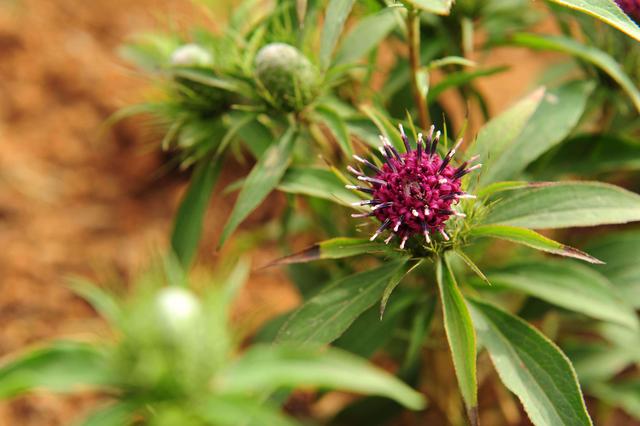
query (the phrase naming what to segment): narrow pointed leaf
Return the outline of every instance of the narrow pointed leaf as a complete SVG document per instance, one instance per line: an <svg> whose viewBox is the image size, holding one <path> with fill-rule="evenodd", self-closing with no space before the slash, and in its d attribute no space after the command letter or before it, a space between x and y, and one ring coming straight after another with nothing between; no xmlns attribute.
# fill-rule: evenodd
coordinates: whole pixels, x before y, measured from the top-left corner
<svg viewBox="0 0 640 426"><path fill-rule="evenodd" d="M595 17L605 22L630 36L640 42L640 28L616 5L614 1L610 0L550 0L553 2L577 10Z"/></svg>
<svg viewBox="0 0 640 426"><path fill-rule="evenodd" d="M540 234L530 229L504 225L480 225L471 230L470 235L476 237L489 237L508 241L527 246L539 250L566 257L574 258L595 264L603 264L604 262L586 253L574 248L555 241Z"/></svg>
<svg viewBox="0 0 640 426"><path fill-rule="evenodd" d="M103 352L94 346L89 344L69 341L65 342L55 342L49 346L32 350L16 358L8 360L0 366L0 398L9 398L35 390L40 389L59 392L70 392L80 390L87 387L98 387L110 383Z"/></svg>
<svg viewBox="0 0 640 426"><path fill-rule="evenodd" d="M79 278L73 278L70 286L71 290L86 301L102 316L108 321L113 324L117 324L122 317L122 310L116 298L105 290L93 283Z"/></svg>
<svg viewBox="0 0 640 426"><path fill-rule="evenodd" d="M221 372L217 385L226 392L233 393L256 392L264 389L285 387L289 388L314 386L322 388L337 389L369 395L378 395L391 398L412 409L421 409L424 405L424 397L388 373L370 365L366 360L334 348L319 350L317 346L305 346L277 345L275 346L257 346L250 349L237 361Z"/></svg>
<svg viewBox="0 0 640 426"><path fill-rule="evenodd" d="M515 44L536 49L550 50L569 54L590 63L599 68L610 76L626 92L638 111L640 111L640 91L618 63L615 59L603 51L591 46L586 46L571 38L559 36L546 36L521 33L513 36L512 40Z"/></svg>
<svg viewBox="0 0 640 426"><path fill-rule="evenodd" d="M640 420L640 380L636 379L627 379L620 382L608 383L604 382L591 384L588 389L589 393L615 407L619 407L637 420Z"/></svg>
<svg viewBox="0 0 640 426"><path fill-rule="evenodd" d="M212 192L222 167L222 158L218 157L214 160L204 160L197 165L192 176L190 185L178 209L173 227L171 238L172 248L183 267L188 267L196 252L201 236L203 220L210 200Z"/></svg>
<svg viewBox="0 0 640 426"><path fill-rule="evenodd" d="M400 283L403 276L409 273L418 267L423 261L418 261L413 263L413 264L408 271L400 270L397 275L390 280L385 288L381 299L380 306L380 320L384 317L386 306L391 295L395 289Z"/></svg>
<svg viewBox="0 0 640 426"><path fill-rule="evenodd" d="M303 304L295 313L291 315L278 334L277 341L284 342L313 343L324 344L329 343L339 337L353 322L359 316L379 300L387 284L398 275L399 271L409 269L408 257L389 261L378 267L364 272L354 274L338 280L326 287Z"/></svg>
<svg viewBox="0 0 640 426"><path fill-rule="evenodd" d="M472 424L477 424L477 384L476 361L476 338L468 308L457 284L446 257L443 259L439 259L436 268L436 274L443 310L445 330L451 351L458 383Z"/></svg>
<svg viewBox="0 0 640 426"><path fill-rule="evenodd" d="M540 187L518 190L512 195L495 204L483 221L486 223L516 226L537 229L547 229L625 223L640 220L640 196L634 193L613 185L596 182L561 182L549 183Z"/></svg>
<svg viewBox="0 0 640 426"><path fill-rule="evenodd" d="M266 266L271 266L287 264L302 263L318 260L327 259L337 259L372 253L393 253L393 249L382 243L371 242L367 239L361 239L341 237L328 240L318 243L306 249L299 252L279 259Z"/></svg>
<svg viewBox="0 0 640 426"><path fill-rule="evenodd" d="M529 263L514 265L487 273L491 282L498 286L505 286L511 289L522 291L551 303L586 315L600 320L611 321L632 328L638 328L638 321L634 310L619 295L606 277L588 267L572 261L556 261L546 260L542 262Z"/></svg>
<svg viewBox="0 0 640 426"><path fill-rule="evenodd" d="M347 18L356 0L330 0L327 9L322 30L319 58L320 65L323 70L327 68L331 62L331 58L339 37L343 30Z"/></svg>
<svg viewBox="0 0 640 426"><path fill-rule="evenodd" d="M239 195L233 210L222 232L219 243L220 247L234 231L238 226L267 196L278 184L284 174L289 163L291 154L297 133L294 128L289 128L282 136L275 146L273 145L256 164L248 176Z"/></svg>
<svg viewBox="0 0 640 426"><path fill-rule="evenodd" d="M501 380L509 390L518 396L532 422L537 426L566 426L592 425L577 379L576 374L570 362L557 346L535 329L521 319L487 304L477 301L471 301L471 312L479 339L488 352Z"/></svg>
<svg viewBox="0 0 640 426"><path fill-rule="evenodd" d="M491 285L490 281L482 271L463 251L459 250L454 250L454 254L464 262L470 270L476 274L479 278L487 284Z"/></svg>

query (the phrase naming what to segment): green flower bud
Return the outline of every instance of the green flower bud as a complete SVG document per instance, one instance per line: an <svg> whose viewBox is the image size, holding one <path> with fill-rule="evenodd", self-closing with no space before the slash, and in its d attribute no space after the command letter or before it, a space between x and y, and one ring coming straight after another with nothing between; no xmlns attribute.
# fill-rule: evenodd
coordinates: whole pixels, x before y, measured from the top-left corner
<svg viewBox="0 0 640 426"><path fill-rule="evenodd" d="M202 112L205 115L214 115L226 108L229 103L226 92L194 80L180 73L180 71L188 71L192 73L201 74L205 77L210 76L216 77L213 68L213 57L211 53L201 46L194 44L186 44L175 50L171 56L170 60L172 69L175 73L174 80L177 85L178 93L186 107L193 110Z"/></svg>
<svg viewBox="0 0 640 426"><path fill-rule="evenodd" d="M194 329L199 326L202 319L202 310L199 300L189 291L183 288L177 287L167 287L160 290L156 297L155 306L158 324L163 332L163 336L171 343L180 341L195 331Z"/></svg>
<svg viewBox="0 0 640 426"><path fill-rule="evenodd" d="M317 94L319 78L318 70L299 50L292 46L282 43L272 43L263 47L257 54L255 60L255 69L257 78L270 95L272 103L278 108L285 111L293 111L300 110L311 102Z"/></svg>
<svg viewBox="0 0 640 426"><path fill-rule="evenodd" d="M213 63L213 58L210 52L206 50L202 47L196 44L187 44L180 47L173 52L170 59L171 65L177 67L210 67Z"/></svg>

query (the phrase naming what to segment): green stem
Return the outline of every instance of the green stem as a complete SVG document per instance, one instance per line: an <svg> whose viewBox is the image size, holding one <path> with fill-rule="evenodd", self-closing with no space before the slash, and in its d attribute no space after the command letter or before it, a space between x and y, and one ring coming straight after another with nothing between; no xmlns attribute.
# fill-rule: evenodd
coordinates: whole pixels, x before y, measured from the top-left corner
<svg viewBox="0 0 640 426"><path fill-rule="evenodd" d="M418 76L421 67L420 60L420 29L419 12L414 9L409 9L407 16L407 24L409 48L409 55L411 74L411 81L415 104L418 110L420 126L423 130L428 127L430 120L426 101L426 97L422 96L419 89Z"/></svg>

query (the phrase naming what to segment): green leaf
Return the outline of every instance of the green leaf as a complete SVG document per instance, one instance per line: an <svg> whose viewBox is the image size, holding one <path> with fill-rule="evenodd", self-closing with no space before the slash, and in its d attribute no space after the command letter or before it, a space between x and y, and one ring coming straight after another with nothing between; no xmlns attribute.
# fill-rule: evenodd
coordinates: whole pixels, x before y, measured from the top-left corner
<svg viewBox="0 0 640 426"><path fill-rule="evenodd" d="M80 426L119 426L131 424L135 413L138 407L137 405L129 402L116 402L93 412L86 418L77 424Z"/></svg>
<svg viewBox="0 0 640 426"><path fill-rule="evenodd" d="M284 175L278 187L281 191L293 194L298 194L325 199L346 206L352 207L352 203L363 200L357 196L355 192L345 188L345 183L341 180L330 170L307 167L291 167Z"/></svg>
<svg viewBox="0 0 640 426"><path fill-rule="evenodd" d="M94 346L89 344L69 341L64 342L60 341L46 347L35 349L25 353L18 357L7 361L0 366L0 398L11 398L38 389L60 392L70 392L80 390L84 387L93 387L106 385L110 383L105 364L104 354Z"/></svg>
<svg viewBox="0 0 640 426"><path fill-rule="evenodd" d="M345 122L343 120L334 110L325 106L318 106L315 111L320 117L322 121L330 131L338 143L341 149L347 157L351 157L354 153L348 129Z"/></svg>
<svg viewBox="0 0 640 426"><path fill-rule="evenodd" d="M266 266L271 266L287 264L302 263L318 260L327 259L340 259L364 254L377 253L385 253L390 254L394 252L387 244L372 242L367 239L360 239L343 237L339 237L321 242L299 252L274 261Z"/></svg>
<svg viewBox="0 0 640 426"><path fill-rule="evenodd" d="M592 425L583 398L574 369L566 356L554 344L538 331L519 318L492 306L478 301L471 301L471 315L480 341L487 349L501 380L509 390L518 396L532 422L537 426Z"/></svg>
<svg viewBox="0 0 640 426"><path fill-rule="evenodd" d="M222 246L227 239L235 230L238 226L267 196L279 183L286 170L289 163L293 146L297 136L297 133L294 128L289 128L282 136L276 145L272 146L258 161L249 174L241 191L231 214L224 228L218 246Z"/></svg>
<svg viewBox="0 0 640 426"><path fill-rule="evenodd" d="M360 108L376 126L380 133L387 137L390 142L395 148L401 152L404 152L405 148L398 129L392 124L388 116L382 111L370 105L362 105Z"/></svg>
<svg viewBox="0 0 640 426"><path fill-rule="evenodd" d="M610 280L616 287L622 295L625 300L632 304L635 309L640 308L640 231L635 230L606 235L608 236L599 237L587 245L587 250L602 259L606 263L597 269Z"/></svg>
<svg viewBox="0 0 640 426"><path fill-rule="evenodd" d="M319 58L320 66L324 70L328 67L331 61L331 57L340 35L342 33L345 22L356 0L330 0L327 9L322 30Z"/></svg>
<svg viewBox="0 0 640 426"><path fill-rule="evenodd" d="M532 183L525 181L506 181L502 182L498 182L490 184L485 187L478 190L476 195L480 198L486 198L498 193L511 190L537 186L540 183ZM544 182L541 184L546 185Z"/></svg>
<svg viewBox="0 0 640 426"><path fill-rule="evenodd" d="M442 15L448 15L453 4L453 0L404 0L409 4L416 8L430 13Z"/></svg>
<svg viewBox="0 0 640 426"><path fill-rule="evenodd" d="M439 259L436 266L436 275L442 303L445 329L451 352L458 382L467 410L472 425L477 425L477 386L476 363L476 340L472 322L468 308L458 287L446 256L444 259Z"/></svg>
<svg viewBox="0 0 640 426"><path fill-rule="evenodd" d="M317 387L344 390L369 395L378 395L391 398L412 409L417 410L424 407L424 397L388 373L369 364L363 359L334 348L328 348L321 350L316 346L274 345L276 346L256 346L251 348L238 360L221 372L216 382L220 389L230 393L258 392L263 390L284 387Z"/></svg>
<svg viewBox="0 0 640 426"><path fill-rule="evenodd" d="M345 37L335 57L334 65L342 65L354 62L358 60L366 55L380 44L389 33L396 27L397 19L396 11L392 8L386 8L375 14L365 17L357 22Z"/></svg>
<svg viewBox="0 0 640 426"><path fill-rule="evenodd" d="M406 271L400 270L397 275L390 280L385 288L381 299L379 312L380 314L380 320L382 320L385 312L386 306L390 297L392 293L395 289L400 283L403 276L409 273L418 267L423 261L417 261Z"/></svg>
<svg viewBox="0 0 640 426"><path fill-rule="evenodd" d="M222 156L212 160L206 159L198 163L193 173L190 185L178 209L174 223L171 238L172 249L183 267L188 268L196 252L201 236L203 221L211 196L214 187L222 167Z"/></svg>
<svg viewBox="0 0 640 426"><path fill-rule="evenodd" d="M471 153L479 156L484 165L484 170L490 170L498 163L505 150L517 139L536 110L541 102L544 95L544 89L538 89L493 119L482 128L478 134L476 141L470 148ZM481 187L483 180L483 172L480 177Z"/></svg>
<svg viewBox="0 0 640 426"><path fill-rule="evenodd" d="M86 301L103 317L112 324L118 324L122 317L122 310L117 300L110 293L91 282L81 278L72 278L70 285L71 290Z"/></svg>
<svg viewBox="0 0 640 426"><path fill-rule="evenodd" d="M639 41L640 41L640 28L611 0L550 0L556 3L585 13L595 17L605 22Z"/></svg>
<svg viewBox="0 0 640 426"><path fill-rule="evenodd" d="M234 426L247 424L251 424L275 426L298 426L301 424L294 419L287 418L284 414L280 413L278 407L272 407L253 398L231 395L216 395L206 397L196 406L192 408L192 412L196 414L209 424L220 426Z"/></svg>
<svg viewBox="0 0 640 426"><path fill-rule="evenodd" d="M640 196L634 193L612 185L595 182L562 182L560 183L549 183L543 186L519 190L514 195L496 203L485 218L484 222L488 224L497 224L545 229L623 223L640 220Z"/></svg>
<svg viewBox="0 0 640 426"><path fill-rule="evenodd" d="M327 286L316 295L304 303L287 321L279 332L277 341L284 342L314 343L323 344L329 343L337 338L352 324L354 320L375 303L381 296L384 289L391 279L395 279L402 270L407 271L409 267L408 258L404 257L399 259L388 261L376 268L342 278Z"/></svg>
<svg viewBox="0 0 640 426"><path fill-rule="evenodd" d="M482 271L472 260L468 255L461 250L457 248L453 253L465 263L469 269L473 272L483 281L487 284L491 285L490 281Z"/></svg>
<svg viewBox="0 0 640 426"><path fill-rule="evenodd" d="M559 36L545 36L521 33L513 36L512 40L515 44L536 49L540 49L556 51L572 55L594 65L599 68L607 74L620 85L630 98L639 112L640 110L640 91L629 77L625 73L621 66L609 55L603 51L591 46L586 46L570 38Z"/></svg>
<svg viewBox="0 0 640 426"><path fill-rule="evenodd" d="M577 249L555 241L529 229L511 226L499 225L483 225L472 228L470 235L476 237L490 237L508 241L523 245L539 250L562 256L574 258L595 264L604 264L601 260Z"/></svg>
<svg viewBox="0 0 640 426"><path fill-rule="evenodd" d="M480 186L485 186L490 183L507 180L515 177L520 173L534 160L564 139L575 126L582 115L589 97L594 87L593 82L575 81L563 85L557 89L547 92L521 132L494 160L489 167L485 168L480 178Z"/></svg>
<svg viewBox="0 0 640 426"><path fill-rule="evenodd" d="M614 322L632 328L638 328L638 321L634 311L618 294L606 277L586 266L570 261L552 261L547 259L543 262L528 263L509 266L503 269L486 273L494 285L507 287L511 289L522 291L553 304L578 312L597 319Z"/></svg>

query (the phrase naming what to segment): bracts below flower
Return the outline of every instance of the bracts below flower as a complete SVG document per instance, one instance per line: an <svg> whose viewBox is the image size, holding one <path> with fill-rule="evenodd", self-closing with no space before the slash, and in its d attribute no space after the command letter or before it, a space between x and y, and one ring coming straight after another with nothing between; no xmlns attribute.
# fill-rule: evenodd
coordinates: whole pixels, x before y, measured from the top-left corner
<svg viewBox="0 0 640 426"><path fill-rule="evenodd" d="M446 240L450 240L444 225L451 216L464 217L465 215L454 208L460 199L476 197L461 191L461 180L463 176L481 167L481 164L469 165L477 160L476 156L454 168L451 163L456 151L462 143L462 139L458 140L452 149L442 159L437 152L437 147L440 137L440 131L435 133L432 125L426 139L420 132L413 150L401 124L400 131L405 147L405 153L400 153L384 136L380 136L383 146L379 148L383 159L381 166L358 156L353 156L372 175L348 165L349 172L365 185L346 185L347 188L370 194L372 198L354 203L354 206L369 206L370 212L352 214L352 217L375 217L382 223L371 237L371 242L386 231L391 231L384 242L388 244L395 235L400 239L400 248L404 249L407 240L416 234L423 235L428 244L431 240L430 235L438 233Z"/></svg>

